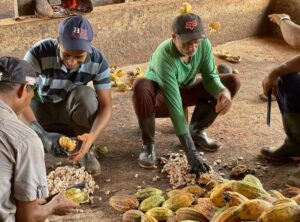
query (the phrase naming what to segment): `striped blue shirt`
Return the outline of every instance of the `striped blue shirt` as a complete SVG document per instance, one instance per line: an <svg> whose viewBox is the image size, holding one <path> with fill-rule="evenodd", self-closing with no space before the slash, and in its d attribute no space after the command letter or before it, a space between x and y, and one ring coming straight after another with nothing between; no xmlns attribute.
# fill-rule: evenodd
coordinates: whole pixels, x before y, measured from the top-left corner
<svg viewBox="0 0 300 222"><path fill-rule="evenodd" d="M35 44L25 55L24 59L33 66L37 73L37 81L40 94L46 102L57 103L64 100L68 97L70 91L76 87L82 85L87 85L88 82L93 81L93 85L96 90L101 90L110 89L111 86L110 81L110 68L107 59L103 56L99 50L92 46L92 53L88 57L86 62L82 64L75 70L68 70L59 57L59 52L57 40L53 39L45 39Z"/></svg>

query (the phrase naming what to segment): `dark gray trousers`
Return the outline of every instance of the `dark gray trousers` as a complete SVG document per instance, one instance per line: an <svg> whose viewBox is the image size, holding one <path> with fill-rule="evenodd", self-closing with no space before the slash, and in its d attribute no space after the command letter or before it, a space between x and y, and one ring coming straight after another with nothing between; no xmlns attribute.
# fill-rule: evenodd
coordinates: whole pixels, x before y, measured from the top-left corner
<svg viewBox="0 0 300 222"><path fill-rule="evenodd" d="M90 130L94 121L99 106L95 90L93 88L83 85L85 86L80 86L73 89L66 100L58 103L50 103L48 102L42 103L32 99L31 107L36 117L38 122L44 127L44 129L50 132L55 132L64 134L68 136L76 136L84 133L88 133Z"/></svg>
<svg viewBox="0 0 300 222"><path fill-rule="evenodd" d="M300 73L292 73L280 77L278 81L277 100L280 109L282 113L295 112L300 112Z"/></svg>

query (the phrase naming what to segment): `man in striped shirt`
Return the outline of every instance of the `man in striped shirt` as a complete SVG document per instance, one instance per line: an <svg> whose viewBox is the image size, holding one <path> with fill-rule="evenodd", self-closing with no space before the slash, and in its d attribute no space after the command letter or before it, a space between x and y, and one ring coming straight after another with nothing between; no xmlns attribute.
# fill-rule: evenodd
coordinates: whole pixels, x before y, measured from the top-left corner
<svg viewBox="0 0 300 222"><path fill-rule="evenodd" d="M43 142L45 150L60 157L58 139L62 133L69 136L76 136L78 140L82 142L80 150L68 159L72 161L79 161L80 165L85 167L88 172L95 175L100 174L100 165L95 156L91 148L94 142L97 137L107 125L111 117L112 104L111 100L110 81L109 73L110 75L109 65L106 59L100 51L91 45L93 37L93 31L91 25L85 17L79 16L74 16L66 19L59 24L59 35L57 39L49 39L43 40L35 44L26 54L24 59L30 63L34 67L38 77L37 81L39 93L44 101L43 103L33 99L30 106L24 113L25 119L41 138ZM93 82L94 89L86 85L91 81Z"/></svg>

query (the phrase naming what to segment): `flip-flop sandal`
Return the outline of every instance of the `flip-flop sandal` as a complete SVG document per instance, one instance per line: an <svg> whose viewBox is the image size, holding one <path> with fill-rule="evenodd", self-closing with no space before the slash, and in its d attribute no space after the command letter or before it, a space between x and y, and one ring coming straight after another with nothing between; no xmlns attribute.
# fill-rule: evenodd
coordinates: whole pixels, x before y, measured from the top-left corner
<svg viewBox="0 0 300 222"><path fill-rule="evenodd" d="M225 57L225 59L226 61L234 63L239 63L241 61L241 57L239 56L235 56L229 55L231 56Z"/></svg>
<svg viewBox="0 0 300 222"><path fill-rule="evenodd" d="M219 58L223 58L224 59L230 56L233 56L228 52L230 51L221 50L219 51L217 51L213 54L215 55L219 57Z"/></svg>

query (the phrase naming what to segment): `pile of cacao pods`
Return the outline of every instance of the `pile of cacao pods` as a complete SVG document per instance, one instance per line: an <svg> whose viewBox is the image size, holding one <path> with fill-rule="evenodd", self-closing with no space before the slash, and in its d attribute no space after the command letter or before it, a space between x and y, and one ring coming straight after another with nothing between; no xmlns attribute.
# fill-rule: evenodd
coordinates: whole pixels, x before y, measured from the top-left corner
<svg viewBox="0 0 300 222"><path fill-rule="evenodd" d="M156 222L160 221L173 222L210 222L236 222L247 221L270 222L300 222L300 194L290 198L285 197L283 194L276 190L272 190L266 191L258 178L252 175L247 175L241 180L216 180L214 176L207 174L202 174L200 180L203 183L199 185L190 185L180 189L175 189L165 193L161 190L153 187L149 187L138 190L134 195L117 195L110 198L109 202L112 207L117 210L123 212L122 219L123 222Z"/></svg>
<svg viewBox="0 0 300 222"><path fill-rule="evenodd" d="M143 77L144 77L144 73L141 69L141 68L137 66L134 69L127 72L122 69L121 68L116 66L112 66L110 70L110 76L111 82L113 87L117 87L118 89L118 91L124 92L128 91L132 89L133 83L136 79Z"/></svg>

